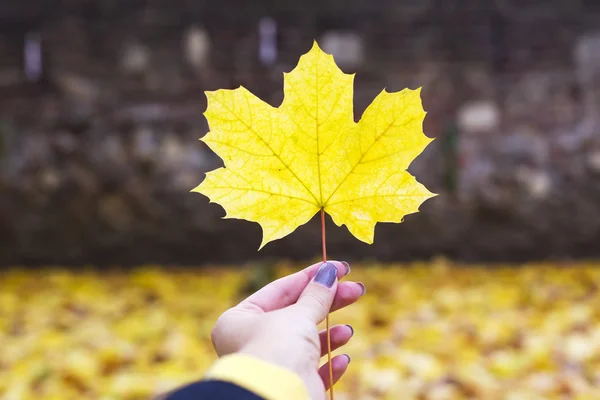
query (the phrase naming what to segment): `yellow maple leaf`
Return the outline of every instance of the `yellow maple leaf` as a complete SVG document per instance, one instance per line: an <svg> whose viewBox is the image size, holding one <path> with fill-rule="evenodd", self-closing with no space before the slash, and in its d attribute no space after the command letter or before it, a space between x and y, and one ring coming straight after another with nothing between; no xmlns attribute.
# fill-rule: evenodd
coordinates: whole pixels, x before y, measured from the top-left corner
<svg viewBox="0 0 600 400"><path fill-rule="evenodd" d="M406 171L408 166L432 140L423 134L422 125L425 116L420 97L420 90L406 89L396 93L381 92L366 110L358 123L354 122L353 103L353 75L343 73L337 66L332 56L323 52L315 42L311 50L300 58L298 65L292 72L284 75L284 99L279 108L272 107L241 86L234 90L207 91L208 105L205 115L211 130L202 140L224 161L225 167L209 172L203 182L193 190L207 196L226 210L226 218L243 219L259 223L263 230L262 248L266 243L284 237L309 220L323 208L338 226L345 225L354 236L367 243L373 243L375 223L380 222L401 222L405 215L416 212L426 199L435 196Z"/></svg>

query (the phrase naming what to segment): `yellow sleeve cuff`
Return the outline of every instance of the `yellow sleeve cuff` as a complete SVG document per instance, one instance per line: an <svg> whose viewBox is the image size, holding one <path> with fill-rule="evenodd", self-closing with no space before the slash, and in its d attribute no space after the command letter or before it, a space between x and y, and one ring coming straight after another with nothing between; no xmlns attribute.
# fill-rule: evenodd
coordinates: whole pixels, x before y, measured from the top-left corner
<svg viewBox="0 0 600 400"><path fill-rule="evenodd" d="M209 379L226 381L244 388L267 400L309 400L310 398L303 381L296 374L291 371L259 359L250 355L236 354L225 356L216 361L204 377L204 379Z"/></svg>

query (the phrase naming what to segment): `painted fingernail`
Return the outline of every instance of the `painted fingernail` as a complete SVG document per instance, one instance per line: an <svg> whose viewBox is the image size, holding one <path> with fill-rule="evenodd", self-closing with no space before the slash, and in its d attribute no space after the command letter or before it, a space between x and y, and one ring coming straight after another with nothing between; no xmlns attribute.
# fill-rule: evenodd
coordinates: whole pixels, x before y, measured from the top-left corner
<svg viewBox="0 0 600 400"><path fill-rule="evenodd" d="M355 335L354 334L354 330L352 326L348 324L345 325L351 330L351 336Z"/></svg>
<svg viewBox="0 0 600 400"><path fill-rule="evenodd" d="M342 264L345 266L346 270L346 271L345 275L349 274L351 271L351 269L349 263L345 262L346 261L341 261L341 265Z"/></svg>
<svg viewBox="0 0 600 400"><path fill-rule="evenodd" d="M321 265L314 279L315 282L327 287L330 288L332 287L335 281L337 274L337 268L335 264L328 262L326 262Z"/></svg>
<svg viewBox="0 0 600 400"><path fill-rule="evenodd" d="M348 360L348 365L351 361L351 357L349 355L345 354L344 355Z"/></svg>
<svg viewBox="0 0 600 400"><path fill-rule="evenodd" d="M366 289L365 285L361 282L357 282L357 284L361 287L362 291L362 292L361 296L365 294L366 294Z"/></svg>

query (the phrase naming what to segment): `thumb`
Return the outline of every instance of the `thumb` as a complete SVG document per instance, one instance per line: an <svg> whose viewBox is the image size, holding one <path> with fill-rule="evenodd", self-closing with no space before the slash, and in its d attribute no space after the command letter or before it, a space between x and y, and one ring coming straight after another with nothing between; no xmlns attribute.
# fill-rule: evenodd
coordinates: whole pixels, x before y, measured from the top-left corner
<svg viewBox="0 0 600 400"><path fill-rule="evenodd" d="M337 266L330 262L324 262L319 269L314 277L304 290L297 301L296 306L298 308L317 324L323 321L329 312L337 289Z"/></svg>

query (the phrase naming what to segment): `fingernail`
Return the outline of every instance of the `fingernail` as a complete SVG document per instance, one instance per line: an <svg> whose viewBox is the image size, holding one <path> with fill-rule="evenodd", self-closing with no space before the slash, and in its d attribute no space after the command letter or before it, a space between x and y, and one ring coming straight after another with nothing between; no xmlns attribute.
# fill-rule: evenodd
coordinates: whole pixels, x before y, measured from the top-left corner
<svg viewBox="0 0 600 400"><path fill-rule="evenodd" d="M341 261L341 265L342 264L345 266L346 270L346 271L345 275L349 274L351 271L351 269L349 263L345 262L346 261Z"/></svg>
<svg viewBox="0 0 600 400"><path fill-rule="evenodd" d="M346 356L348 360L348 365L351 361L351 357L349 355L345 354L344 353L345 358Z"/></svg>
<svg viewBox="0 0 600 400"><path fill-rule="evenodd" d="M345 325L351 330L351 336L355 335L354 334L354 330L352 326L348 324Z"/></svg>
<svg viewBox="0 0 600 400"><path fill-rule="evenodd" d="M326 262L321 265L314 279L315 282L327 287L330 288L332 287L335 281L337 274L337 268L335 264L328 262Z"/></svg>
<svg viewBox="0 0 600 400"><path fill-rule="evenodd" d="M362 295L361 296L365 294L366 294L366 289L365 285L361 282L357 282L357 284L361 287L362 291Z"/></svg>

